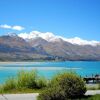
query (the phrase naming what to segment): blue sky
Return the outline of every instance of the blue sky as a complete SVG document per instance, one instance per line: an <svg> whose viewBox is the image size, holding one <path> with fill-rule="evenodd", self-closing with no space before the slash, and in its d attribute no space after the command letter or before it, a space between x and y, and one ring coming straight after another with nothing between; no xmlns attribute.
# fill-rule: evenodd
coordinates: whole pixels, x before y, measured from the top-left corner
<svg viewBox="0 0 100 100"><path fill-rule="evenodd" d="M1 28L0 29L0 35L2 35L8 32L14 32L18 33L23 32L29 32L35 30L43 32L52 32L56 34L56 35L60 35L68 38L77 37L78 37L89 40L99 40L100 42L100 0L0 0L0 25L5 25L5 24L10 26L12 27L7 29ZM14 26L21 26L26 28L21 31L22 30L17 31L19 30L14 29Z"/></svg>

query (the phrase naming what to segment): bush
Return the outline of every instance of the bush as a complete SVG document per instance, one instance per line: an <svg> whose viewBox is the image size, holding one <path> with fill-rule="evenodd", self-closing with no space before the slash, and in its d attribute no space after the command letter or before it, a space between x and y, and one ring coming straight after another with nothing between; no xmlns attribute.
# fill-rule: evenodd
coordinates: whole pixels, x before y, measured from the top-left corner
<svg viewBox="0 0 100 100"><path fill-rule="evenodd" d="M37 76L37 72L33 70L31 71L26 71L22 70L18 72L17 79L18 83L17 81L17 88L36 88L36 82Z"/></svg>
<svg viewBox="0 0 100 100"><path fill-rule="evenodd" d="M83 96L85 94L86 90L85 84L82 78L81 78L77 75L73 73L69 73L63 72L65 73L61 73L55 76L51 81L49 85L49 87L48 87L39 95L38 100L66 100L68 98L74 98Z"/></svg>
<svg viewBox="0 0 100 100"><path fill-rule="evenodd" d="M39 89L43 88L47 86L47 79L46 81L45 77L38 77L37 81L36 82L37 88Z"/></svg>
<svg viewBox="0 0 100 100"><path fill-rule="evenodd" d="M63 93L64 95L63 91L61 91L60 87L49 87L51 88L47 88L43 91L42 92L38 97L38 100L64 100L62 99L66 97L62 97L64 96Z"/></svg>
<svg viewBox="0 0 100 100"><path fill-rule="evenodd" d="M35 70L28 71L24 70L22 70L18 72L17 76L12 78L8 78L6 82L5 80L5 83L1 85L0 86L0 93L1 93L14 90L18 90L33 89L41 89L47 86L47 81L44 77L38 76L37 71Z"/></svg>
<svg viewBox="0 0 100 100"><path fill-rule="evenodd" d="M14 78L11 78L7 79L7 81L2 85L4 86L1 86L3 91L11 90L16 88L16 82Z"/></svg>

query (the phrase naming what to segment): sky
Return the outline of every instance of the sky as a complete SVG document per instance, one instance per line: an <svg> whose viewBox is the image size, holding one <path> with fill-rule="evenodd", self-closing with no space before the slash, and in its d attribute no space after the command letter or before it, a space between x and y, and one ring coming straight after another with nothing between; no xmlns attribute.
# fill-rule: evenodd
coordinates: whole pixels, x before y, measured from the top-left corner
<svg viewBox="0 0 100 100"><path fill-rule="evenodd" d="M100 0L0 0L0 35L3 35L9 32L14 32L18 34L19 33L35 31L46 32L51 32L55 34L55 35L59 35L67 38L78 37L89 40L95 40L100 41Z"/></svg>

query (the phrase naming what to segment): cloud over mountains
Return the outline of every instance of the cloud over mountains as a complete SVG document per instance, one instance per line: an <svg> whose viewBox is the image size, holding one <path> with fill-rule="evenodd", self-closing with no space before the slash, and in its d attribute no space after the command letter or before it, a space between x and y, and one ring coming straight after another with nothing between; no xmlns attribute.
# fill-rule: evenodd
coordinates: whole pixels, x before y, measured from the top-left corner
<svg viewBox="0 0 100 100"><path fill-rule="evenodd" d="M0 28L7 29L15 30L20 31L24 30L25 28L21 26L16 25L14 26L9 25L5 24L4 25L0 25Z"/></svg>

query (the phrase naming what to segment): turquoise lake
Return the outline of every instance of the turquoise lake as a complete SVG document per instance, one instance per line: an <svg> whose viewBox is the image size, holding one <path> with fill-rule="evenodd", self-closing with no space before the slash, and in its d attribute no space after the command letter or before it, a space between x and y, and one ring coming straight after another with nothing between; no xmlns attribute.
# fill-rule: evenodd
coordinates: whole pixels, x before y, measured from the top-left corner
<svg viewBox="0 0 100 100"><path fill-rule="evenodd" d="M45 78L50 78L55 74L59 72L64 70L69 71L74 71L80 75L83 76L91 76L93 73L93 75L98 74L100 74L100 62L98 61L99 62L93 61L95 62L90 61L92 62L86 61L68 61L64 62L16 62L2 63L1 61L0 66L0 83L3 83L7 78L11 77L15 77L18 71L23 69L28 70L30 70L35 69L39 74L40 75L47 77Z"/></svg>

